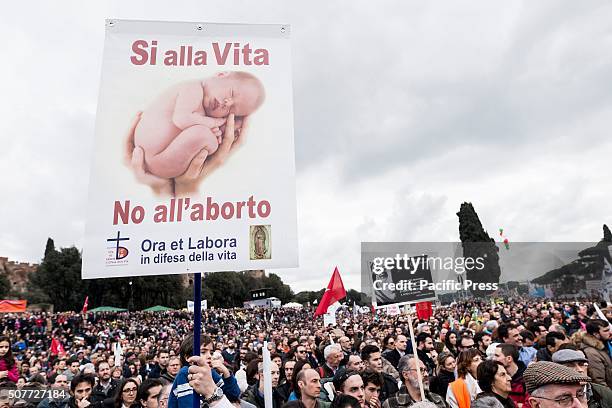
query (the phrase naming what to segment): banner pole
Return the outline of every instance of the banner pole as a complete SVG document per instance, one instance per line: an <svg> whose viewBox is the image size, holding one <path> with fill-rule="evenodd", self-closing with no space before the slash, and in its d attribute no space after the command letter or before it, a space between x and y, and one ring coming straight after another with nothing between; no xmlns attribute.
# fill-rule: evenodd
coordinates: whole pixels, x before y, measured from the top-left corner
<svg viewBox="0 0 612 408"><path fill-rule="evenodd" d="M425 397L424 390L420 368L417 345L415 339L413 324L411 315L412 307L412 303L407 303L408 311L408 318L410 335L413 351L415 367L414 369L416 370L422 401L426 401Z"/></svg>
<svg viewBox="0 0 612 408"><path fill-rule="evenodd" d="M194 273L194 326L193 330L194 334L193 343L193 356L200 356L200 345L201 341L200 337L201 329L201 292L202 278L201 273ZM201 398L200 395L194 392L193 395L193 408L200 408L200 402Z"/></svg>
<svg viewBox="0 0 612 408"><path fill-rule="evenodd" d="M273 408L273 395L271 377L271 356L270 352L268 348L268 342L264 340L264 346L262 350L263 366L264 395L264 408Z"/></svg>

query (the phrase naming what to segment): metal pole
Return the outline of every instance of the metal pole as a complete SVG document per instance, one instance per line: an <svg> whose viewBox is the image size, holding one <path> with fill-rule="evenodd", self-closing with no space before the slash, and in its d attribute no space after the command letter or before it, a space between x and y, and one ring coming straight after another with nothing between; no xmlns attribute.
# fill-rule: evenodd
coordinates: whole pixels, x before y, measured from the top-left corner
<svg viewBox="0 0 612 408"><path fill-rule="evenodd" d="M408 315L409 329L411 341L413 349L415 368L417 375L422 401L426 401L424 392L424 388L421 374L420 369L419 359L417 350L417 345L415 339L413 324L411 315L412 309L412 304L408 304Z"/></svg>
<svg viewBox="0 0 612 408"><path fill-rule="evenodd" d="M201 273L194 273L194 325L193 356L200 356L200 348L201 318L201 292L202 278ZM200 408L200 402L201 396L194 391L193 394L193 408Z"/></svg>

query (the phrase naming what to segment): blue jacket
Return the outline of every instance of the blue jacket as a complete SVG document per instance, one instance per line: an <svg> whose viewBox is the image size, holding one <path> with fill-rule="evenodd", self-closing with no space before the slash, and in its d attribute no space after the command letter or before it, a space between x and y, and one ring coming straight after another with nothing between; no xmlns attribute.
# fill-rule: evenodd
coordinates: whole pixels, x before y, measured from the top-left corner
<svg viewBox="0 0 612 408"><path fill-rule="evenodd" d="M168 400L168 408L193 408L193 390L189 383L187 376L188 374L188 366L183 366L180 370L173 383ZM212 374L213 380L218 387L222 388L225 396L231 401L237 401L240 397L240 390L236 380L233 375L225 379L222 378L215 370L211 370Z"/></svg>

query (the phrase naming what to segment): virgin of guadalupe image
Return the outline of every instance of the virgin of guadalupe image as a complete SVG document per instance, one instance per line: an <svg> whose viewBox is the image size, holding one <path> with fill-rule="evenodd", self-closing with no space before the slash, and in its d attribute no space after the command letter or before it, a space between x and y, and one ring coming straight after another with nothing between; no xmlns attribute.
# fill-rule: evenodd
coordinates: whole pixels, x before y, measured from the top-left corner
<svg viewBox="0 0 612 408"><path fill-rule="evenodd" d="M259 225L254 227L254 230L252 235L253 255L252 253L253 259L270 259L268 248L269 242L267 229L263 226Z"/></svg>

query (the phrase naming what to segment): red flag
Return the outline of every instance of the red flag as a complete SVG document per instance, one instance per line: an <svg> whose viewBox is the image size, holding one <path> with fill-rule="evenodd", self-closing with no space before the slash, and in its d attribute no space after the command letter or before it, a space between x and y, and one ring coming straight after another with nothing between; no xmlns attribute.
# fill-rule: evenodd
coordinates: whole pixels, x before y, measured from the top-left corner
<svg viewBox="0 0 612 408"><path fill-rule="evenodd" d="M87 295L82 309L82 313L87 313L88 307L88 297Z"/></svg>
<svg viewBox="0 0 612 408"><path fill-rule="evenodd" d="M314 317L325 314L330 306L341 299L346 297L346 292L344 287L337 267L336 267L329 283L315 312Z"/></svg>
<svg viewBox="0 0 612 408"><path fill-rule="evenodd" d="M60 341L55 338L53 338L51 344L51 346L50 351L51 355L65 354L65 351L63 346Z"/></svg>
<svg viewBox="0 0 612 408"><path fill-rule="evenodd" d="M424 320L428 320L433 314L432 305L432 303L428 301L424 301L422 302L417 302L416 305L416 311L418 319Z"/></svg>

